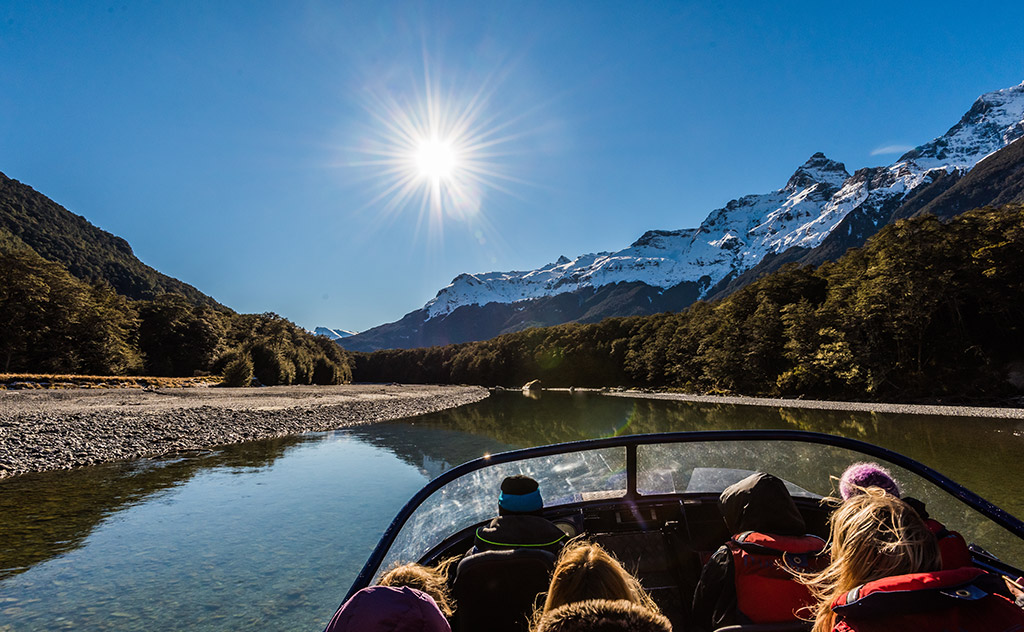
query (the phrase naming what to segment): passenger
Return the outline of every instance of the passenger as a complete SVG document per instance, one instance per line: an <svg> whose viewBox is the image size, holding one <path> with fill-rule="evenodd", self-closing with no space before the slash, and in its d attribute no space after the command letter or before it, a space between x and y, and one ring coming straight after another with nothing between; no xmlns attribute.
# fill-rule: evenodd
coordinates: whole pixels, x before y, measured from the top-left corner
<svg viewBox="0 0 1024 632"><path fill-rule="evenodd" d="M545 615L533 629L533 632L671 632L672 628L669 620L660 614L640 605L627 600L609 600L597 599L568 604L555 609Z"/></svg>
<svg viewBox="0 0 1024 632"><path fill-rule="evenodd" d="M876 487L897 498L901 498L901 490L895 479L887 469L875 463L862 462L851 465L844 471L839 480L839 489L841 497L845 500L860 493L865 489L871 487Z"/></svg>
<svg viewBox="0 0 1024 632"><path fill-rule="evenodd" d="M940 570L940 558L934 537L916 511L904 502L876 487L869 488L847 499L831 517L831 564L822 571L803 578L817 598L813 632L877 632L893 630L980 632L1010 632L1024 629L1024 612L1001 594L1006 588L997 578L975 568Z"/></svg>
<svg viewBox="0 0 1024 632"><path fill-rule="evenodd" d="M533 619L538 620L548 613L564 605L581 601L600 599L613 601L624 600L643 606L656 613L661 612L637 579L600 545L580 540L569 543L561 552L551 578L545 602Z"/></svg>
<svg viewBox="0 0 1024 632"><path fill-rule="evenodd" d="M487 525L477 530L473 552L526 547L543 549L556 554L568 536L554 524L542 517L543 501L537 481L530 477L522 475L516 475L505 478L501 485L498 507L499 515Z"/></svg>
<svg viewBox="0 0 1024 632"><path fill-rule="evenodd" d="M875 463L857 463L848 467L841 477L839 483L839 490L844 501L868 488L876 487L895 497L900 498L914 509L925 522L928 529L935 535L941 556L943 569L953 569L972 565L971 555L965 539L960 533L948 529L940 522L930 518L923 502L911 497L902 497L900 487L888 470Z"/></svg>
<svg viewBox="0 0 1024 632"><path fill-rule="evenodd" d="M758 472L729 487L720 495L719 508L733 537L712 555L704 567L693 597L692 622L697 630L712 630L728 625L789 622L800 619L800 609L806 615L814 601L807 587L795 579L795 572L810 572L823 567L825 542L819 537L805 534L805 522L782 480L770 474Z"/></svg>
<svg viewBox="0 0 1024 632"><path fill-rule="evenodd" d="M451 618L454 612L449 587L449 569L459 558L450 558L443 561L433 568L413 563L402 564L395 566L386 572L376 584L382 586L405 586L416 589L429 595L434 601L445 617Z"/></svg>
<svg viewBox="0 0 1024 632"><path fill-rule="evenodd" d="M358 591L340 607L326 628L324 632L451 632L450 625L433 599L424 592L409 587L373 586Z"/></svg>

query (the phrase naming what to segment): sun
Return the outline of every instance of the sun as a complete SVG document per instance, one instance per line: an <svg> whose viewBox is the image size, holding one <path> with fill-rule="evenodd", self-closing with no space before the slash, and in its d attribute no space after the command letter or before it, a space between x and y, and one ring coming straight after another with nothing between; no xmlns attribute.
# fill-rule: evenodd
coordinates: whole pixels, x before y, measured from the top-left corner
<svg viewBox="0 0 1024 632"><path fill-rule="evenodd" d="M438 183L452 179L459 167L459 161L456 149L451 140L430 137L422 139L418 144L414 157L415 166L420 177Z"/></svg>
<svg viewBox="0 0 1024 632"><path fill-rule="evenodd" d="M364 107L371 121L360 133L360 140L348 165L362 169L372 194L363 208L372 209L380 216L382 225L404 211L418 211L417 230L425 228L432 237L440 237L445 223L455 221L486 227L485 201L492 191L514 196L508 185L528 184L510 172L510 159L522 138L530 132L522 129L523 112L494 109L496 82L488 78L471 90L457 90L439 78L425 61L422 87L411 84L407 90L383 89L366 91Z"/></svg>

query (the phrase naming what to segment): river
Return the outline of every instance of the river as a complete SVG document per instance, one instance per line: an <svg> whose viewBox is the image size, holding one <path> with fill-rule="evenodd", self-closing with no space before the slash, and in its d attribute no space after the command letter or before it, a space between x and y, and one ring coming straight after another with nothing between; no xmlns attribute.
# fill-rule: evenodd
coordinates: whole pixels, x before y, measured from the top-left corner
<svg viewBox="0 0 1024 632"><path fill-rule="evenodd" d="M429 479L453 466L484 454L520 447L622 434L709 429L780 428L825 432L856 438L895 450L935 468L1012 513L1024 517L1024 500L1014 484L1024 446L1024 421L829 411L613 398L592 394L545 393L535 400L516 393L500 393L478 404L407 420L243 444L171 458L155 459L28 475L0 481L0 631L68 630L322 630L386 525L407 499Z"/></svg>

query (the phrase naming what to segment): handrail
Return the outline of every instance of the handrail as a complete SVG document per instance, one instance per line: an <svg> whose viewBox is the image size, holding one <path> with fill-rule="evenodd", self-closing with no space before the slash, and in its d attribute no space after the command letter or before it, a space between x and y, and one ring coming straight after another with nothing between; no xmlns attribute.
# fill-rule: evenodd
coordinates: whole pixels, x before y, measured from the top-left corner
<svg viewBox="0 0 1024 632"><path fill-rule="evenodd" d="M437 490L452 481L472 472L498 464L526 459L615 447L625 447L634 458L627 458L627 478L635 487L636 475L635 448L641 445L681 443L759 441L781 440L838 447L881 459L910 471L938 486L965 504L1024 540L1024 522L933 469L894 451L857 440L823 433L794 430L724 430L715 431L671 432L621 436L554 444L516 450L484 456L457 466L441 474L426 485L407 502L388 526L346 596L346 600L359 589L369 585L401 528L417 508Z"/></svg>

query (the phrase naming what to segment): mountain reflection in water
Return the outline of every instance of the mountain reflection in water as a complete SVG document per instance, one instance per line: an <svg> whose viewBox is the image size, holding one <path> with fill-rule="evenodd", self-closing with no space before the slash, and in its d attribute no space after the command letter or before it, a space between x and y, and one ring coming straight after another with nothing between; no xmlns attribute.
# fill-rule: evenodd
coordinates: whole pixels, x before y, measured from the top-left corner
<svg viewBox="0 0 1024 632"><path fill-rule="evenodd" d="M235 445L172 457L105 464L68 471L57 471L28 474L0 482L0 531L4 536L0 541L0 579L25 570L36 564L80 546L96 525L105 518L129 507L148 501L165 490L185 484L199 471L214 468L230 468L238 471L270 467L289 447L310 440L304 437L288 437Z"/></svg>

